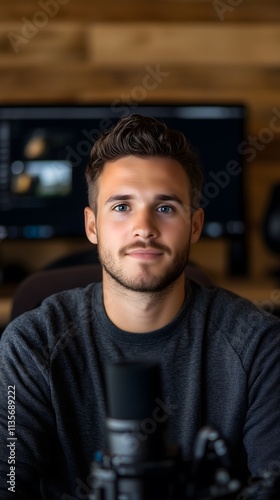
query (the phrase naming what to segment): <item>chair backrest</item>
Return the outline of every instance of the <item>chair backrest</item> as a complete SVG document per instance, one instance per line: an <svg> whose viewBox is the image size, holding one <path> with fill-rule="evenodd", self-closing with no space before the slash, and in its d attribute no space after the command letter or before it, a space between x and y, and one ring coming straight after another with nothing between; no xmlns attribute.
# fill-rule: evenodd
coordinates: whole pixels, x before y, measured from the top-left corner
<svg viewBox="0 0 280 500"><path fill-rule="evenodd" d="M32 274L23 280L18 287L14 295L11 314L11 320L23 313L40 305L44 298L61 291L78 287L83 287L94 282L100 282L102 279L102 269L100 264L85 264L81 265L43 270ZM199 268L191 263L186 266L186 276L191 279L205 285L214 285L209 277Z"/></svg>
<svg viewBox="0 0 280 500"><path fill-rule="evenodd" d="M26 311L33 309L41 304L44 298L61 291L78 287L83 287L92 282L100 282L102 279L102 269L100 264L92 264L88 265L81 265L50 269L39 271L32 274L23 280L19 285L14 294L11 315L11 320Z"/></svg>

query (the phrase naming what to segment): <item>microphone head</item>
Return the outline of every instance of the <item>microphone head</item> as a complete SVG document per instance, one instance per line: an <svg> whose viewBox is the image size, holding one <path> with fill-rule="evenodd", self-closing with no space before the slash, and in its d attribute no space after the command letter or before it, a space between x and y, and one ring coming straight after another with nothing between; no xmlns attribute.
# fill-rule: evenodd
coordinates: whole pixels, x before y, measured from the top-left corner
<svg viewBox="0 0 280 500"><path fill-rule="evenodd" d="M166 422L168 415L164 412L162 400L160 369L158 364L145 361L141 362L126 362L116 363L108 366L106 376L108 410L106 422L109 450L115 456L122 457L123 461L133 462L165 456L166 443Z"/></svg>
<svg viewBox="0 0 280 500"><path fill-rule="evenodd" d="M150 362L141 362L127 362L115 363L107 367L107 374L106 381L107 385L108 415L109 418L124 420L141 420L151 417L156 404L155 399L162 399L160 368L158 364Z"/></svg>

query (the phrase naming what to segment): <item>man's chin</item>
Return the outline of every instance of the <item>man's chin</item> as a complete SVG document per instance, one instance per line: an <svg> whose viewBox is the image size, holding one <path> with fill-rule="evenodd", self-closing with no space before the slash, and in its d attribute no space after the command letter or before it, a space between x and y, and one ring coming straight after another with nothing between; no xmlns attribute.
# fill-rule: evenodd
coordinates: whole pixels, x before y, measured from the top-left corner
<svg viewBox="0 0 280 500"><path fill-rule="evenodd" d="M153 276L138 276L131 278L115 275L109 273L112 278L120 285L124 288L128 290L140 293L153 293L160 292L168 288L178 279L178 275L157 277Z"/></svg>

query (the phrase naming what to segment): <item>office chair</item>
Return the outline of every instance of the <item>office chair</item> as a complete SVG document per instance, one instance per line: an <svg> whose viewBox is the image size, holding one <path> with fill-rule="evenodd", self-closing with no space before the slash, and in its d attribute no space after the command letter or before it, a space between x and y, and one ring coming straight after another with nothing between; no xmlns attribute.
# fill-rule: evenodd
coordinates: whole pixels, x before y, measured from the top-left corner
<svg viewBox="0 0 280 500"><path fill-rule="evenodd" d="M56 268L47 269L33 273L22 281L16 290L14 295L10 320L14 319L21 314L40 305L44 298L61 291L78 287L84 287L90 283L95 282L100 282L102 279L102 271L101 264L85 264ZM186 277L204 285L214 286L209 277L200 269L196 266L189 263L186 267Z"/></svg>

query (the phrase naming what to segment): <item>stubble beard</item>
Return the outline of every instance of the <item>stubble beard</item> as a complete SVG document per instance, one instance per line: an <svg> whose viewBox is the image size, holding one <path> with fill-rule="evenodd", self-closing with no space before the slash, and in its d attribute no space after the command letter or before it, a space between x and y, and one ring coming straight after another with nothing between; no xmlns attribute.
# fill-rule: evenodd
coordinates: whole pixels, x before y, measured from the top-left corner
<svg viewBox="0 0 280 500"><path fill-rule="evenodd" d="M105 249L99 244L97 248L100 262L106 273L119 285L125 289L133 292L154 294L159 292L161 293L166 291L173 287L174 284L184 271L189 259L190 244L189 240L185 247L172 258L165 270L160 276L153 274L152 267L151 265L143 262L139 267L139 271L137 275L133 277L129 277L122 266L117 265L110 251Z"/></svg>

